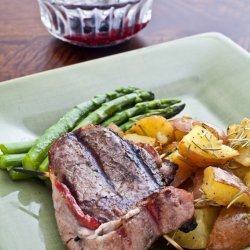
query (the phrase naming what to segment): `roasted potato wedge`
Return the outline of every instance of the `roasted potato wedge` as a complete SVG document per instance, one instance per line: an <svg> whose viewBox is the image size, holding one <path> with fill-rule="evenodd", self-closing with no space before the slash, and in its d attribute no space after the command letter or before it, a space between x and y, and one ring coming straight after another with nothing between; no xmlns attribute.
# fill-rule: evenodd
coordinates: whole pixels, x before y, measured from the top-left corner
<svg viewBox="0 0 250 250"><path fill-rule="evenodd" d="M224 164L231 159L239 155L237 151L227 146L222 144L222 141L217 139L210 131L201 126L197 125L187 134L182 139L179 143L178 149L180 154L184 157L185 160L189 162L193 165L199 167L206 167L211 165Z"/></svg>
<svg viewBox="0 0 250 250"><path fill-rule="evenodd" d="M189 178L192 174L195 169L190 166L178 152L177 150L173 152L166 158L178 166L178 168L175 175L174 180L171 184L172 186L177 187L179 186Z"/></svg>
<svg viewBox="0 0 250 250"><path fill-rule="evenodd" d="M196 228L188 233L186 233L179 231L175 234L173 239L181 246L188 249L205 249L208 243L209 237L209 235L212 229L214 223L218 215L220 208L218 207L206 207L208 208L195 209L195 216L197 224L198 224Z"/></svg>
<svg viewBox="0 0 250 250"><path fill-rule="evenodd" d="M169 121L165 118L161 116L157 116L156 115L152 116L143 118L134 124L131 129L129 129L126 133L130 134L132 133L136 133L136 134L150 137L154 138L161 144L165 144L170 143L173 141L174 135L174 131L173 127Z"/></svg>
<svg viewBox="0 0 250 250"><path fill-rule="evenodd" d="M219 205L227 206L230 204L240 204L245 206L250 207L250 192L246 185L236 176L232 173L226 171L220 168L214 167L209 167L204 170L203 184L202 184L201 188L206 198L214 202Z"/></svg>
<svg viewBox="0 0 250 250"><path fill-rule="evenodd" d="M135 143L142 143L152 145L150 146L155 146L156 143L156 139L151 137L139 135L137 134L125 134L123 137L123 139L131 141Z"/></svg>
<svg viewBox="0 0 250 250"><path fill-rule="evenodd" d="M228 209L223 207L214 225L210 235L208 244L207 249L210 250L241 250L249 246L250 246L250 226L249 209L240 207L231 207Z"/></svg>
<svg viewBox="0 0 250 250"><path fill-rule="evenodd" d="M222 140L225 145L227 142L227 136L225 132L223 130L212 124L207 122L196 121L192 123L193 126L198 125L203 127L211 132L218 140Z"/></svg>

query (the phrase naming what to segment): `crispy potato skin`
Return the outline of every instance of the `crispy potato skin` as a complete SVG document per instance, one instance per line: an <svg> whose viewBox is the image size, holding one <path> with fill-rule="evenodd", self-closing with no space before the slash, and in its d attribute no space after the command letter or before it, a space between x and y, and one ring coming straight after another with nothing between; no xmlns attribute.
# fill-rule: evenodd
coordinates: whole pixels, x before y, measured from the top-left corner
<svg viewBox="0 0 250 250"><path fill-rule="evenodd" d="M191 131L192 127L192 123L195 121L191 118L181 117L183 118L177 118L169 120L174 129L174 136L176 141L180 141L187 133Z"/></svg>
<svg viewBox="0 0 250 250"><path fill-rule="evenodd" d="M211 132L218 140L222 140L224 144L227 144L228 142L226 133L224 131L213 124L206 122L196 121L192 124L193 126L197 125L201 126L205 128Z"/></svg>
<svg viewBox="0 0 250 250"><path fill-rule="evenodd" d="M223 207L220 214L215 223L209 238L209 242L207 248L209 250L241 250L249 246L250 246L250 226L249 228L250 222L247 218L247 213L249 213L249 209L241 207L231 207L228 209Z"/></svg>

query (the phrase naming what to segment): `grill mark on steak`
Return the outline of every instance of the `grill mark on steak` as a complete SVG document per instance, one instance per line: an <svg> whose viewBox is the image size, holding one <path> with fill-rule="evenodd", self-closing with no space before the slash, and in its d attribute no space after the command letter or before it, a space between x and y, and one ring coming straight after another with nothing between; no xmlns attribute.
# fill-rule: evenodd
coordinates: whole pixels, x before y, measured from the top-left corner
<svg viewBox="0 0 250 250"><path fill-rule="evenodd" d="M53 157L50 156L50 163L59 181L66 184L75 198L78 204L84 213L94 216L100 221L105 222L111 219L117 218L119 214L112 212L117 203L122 205L122 200L107 183L96 167L95 159L93 157L77 139L73 133L69 133L62 137L52 146L53 152Z"/></svg>
<svg viewBox="0 0 250 250"><path fill-rule="evenodd" d="M156 175L158 174L159 175L153 168L153 163L152 166L152 170L149 166L143 159L147 158L148 157L143 157L143 153L145 153L146 152L142 152L141 149L132 144L128 144L130 143L127 144L131 151L132 151L131 154L133 157L133 158L138 165L139 167L143 168L148 175L149 176L151 177L152 181L153 181L160 187L158 188L163 188L162 178L158 178L160 177Z"/></svg>
<svg viewBox="0 0 250 250"><path fill-rule="evenodd" d="M146 171L145 167L142 163L143 160L138 158L138 153L144 154L144 158L148 158L148 161L156 171L155 175L158 174L158 181L162 178L160 171L157 169L157 165L153 158L146 150L135 147L133 151L130 144L127 141L123 140L112 131L103 128L99 126L87 126L76 131L79 140L84 144L88 144L88 148L90 148L98 155L106 175L114 182L116 192L122 195L123 206L117 206L122 212L120 215L124 214L138 202L154 192L156 192L162 188L162 183L157 182L152 177L153 174Z"/></svg>
<svg viewBox="0 0 250 250"><path fill-rule="evenodd" d="M92 156L96 166L96 171L100 173L103 177L105 180L116 194L121 197L121 196L115 189L114 183L112 181L106 173L105 174L104 168L100 159L98 155L88 143L88 142L84 140L84 137L80 137L79 133L75 133L77 139L79 143L84 149L83 151L85 150Z"/></svg>

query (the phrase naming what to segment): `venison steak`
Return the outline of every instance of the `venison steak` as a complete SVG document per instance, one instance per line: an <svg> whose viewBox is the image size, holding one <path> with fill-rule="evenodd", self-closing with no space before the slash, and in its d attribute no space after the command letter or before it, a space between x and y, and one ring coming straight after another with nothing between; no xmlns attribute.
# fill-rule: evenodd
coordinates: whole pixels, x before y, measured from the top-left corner
<svg viewBox="0 0 250 250"><path fill-rule="evenodd" d="M113 131L100 126L88 125L70 133L65 134L54 143L49 153L50 173L52 183L54 207L58 228L63 241L69 249L87 249L117 250L124 249L139 250L149 248L154 241L162 235L177 229L192 219L194 213L193 198L191 194L183 190L168 186L166 174L162 173L159 164L159 158L154 150L148 150L148 147L140 147L122 139Z"/></svg>

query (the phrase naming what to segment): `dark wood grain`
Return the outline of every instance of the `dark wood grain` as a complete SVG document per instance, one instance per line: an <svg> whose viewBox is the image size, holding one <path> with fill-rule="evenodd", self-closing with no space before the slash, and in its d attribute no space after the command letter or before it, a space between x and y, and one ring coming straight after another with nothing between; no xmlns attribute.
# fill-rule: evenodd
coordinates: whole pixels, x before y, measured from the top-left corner
<svg viewBox="0 0 250 250"><path fill-rule="evenodd" d="M18 77L85 61L152 45L183 37L205 32L215 31L225 34L250 52L250 0L244 0L156 0L154 1L153 16L152 20L148 26L134 38L128 42L112 48L100 49L89 49L73 46L62 42L52 37L44 28L40 20L39 10L37 1L33 0L0 0L0 81L11 79Z"/></svg>

